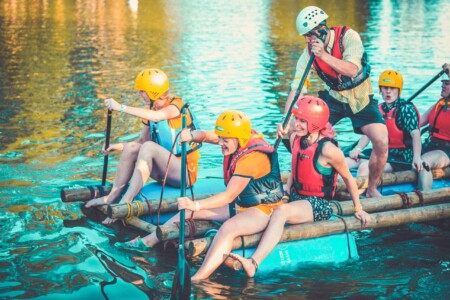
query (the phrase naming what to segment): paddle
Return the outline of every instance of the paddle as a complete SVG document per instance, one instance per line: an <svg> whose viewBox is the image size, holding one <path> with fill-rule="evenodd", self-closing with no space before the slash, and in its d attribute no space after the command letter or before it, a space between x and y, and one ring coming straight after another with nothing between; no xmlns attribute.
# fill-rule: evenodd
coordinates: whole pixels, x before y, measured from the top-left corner
<svg viewBox="0 0 450 300"><path fill-rule="evenodd" d="M389 159L388 158L387 163L393 163L398 164L411 166L412 164L407 162L395 160L393 159ZM363 154L359 154L358 157L361 159L369 160L371 158L368 156ZM426 171L428 171L430 170L428 165L424 162L422 162L422 165Z"/></svg>
<svg viewBox="0 0 450 300"><path fill-rule="evenodd" d="M112 110L108 110L107 117L106 137L105 138L105 150L109 147L110 141L111 124L112 118ZM107 173L108 163L108 159L109 155L108 154L104 156L104 161L102 179L102 186L105 186L106 182Z"/></svg>
<svg viewBox="0 0 450 300"><path fill-rule="evenodd" d="M444 71L445 70L442 70L436 75L428 82L421 88L409 98L406 101L406 103L408 103L410 102L422 92L427 88L435 81L443 75Z"/></svg>
<svg viewBox="0 0 450 300"><path fill-rule="evenodd" d="M172 287L171 299L189 299L191 291L191 281L189 264L187 262L185 258L184 246L185 236L185 208L180 211L180 224L179 228L180 232L179 236L178 261L178 265L176 270ZM182 149L181 156L181 186L180 197L184 197L186 193L186 143L182 141L181 145ZM182 129L186 128L186 109L189 105L185 103L181 110L182 116Z"/></svg>
<svg viewBox="0 0 450 300"><path fill-rule="evenodd" d="M307 75L309 72L315 57L316 56L312 53L309 60L304 72L301 80L298 87L297 88L294 98L290 105L289 109L284 119L282 125L283 130L287 125L289 123L292 112L293 107L295 106L298 99L300 95L307 77ZM278 136L274 146L275 151L276 151L280 143L282 138ZM288 144L289 145L288 152L290 149L290 145ZM285 145L286 147L286 143L284 143Z"/></svg>

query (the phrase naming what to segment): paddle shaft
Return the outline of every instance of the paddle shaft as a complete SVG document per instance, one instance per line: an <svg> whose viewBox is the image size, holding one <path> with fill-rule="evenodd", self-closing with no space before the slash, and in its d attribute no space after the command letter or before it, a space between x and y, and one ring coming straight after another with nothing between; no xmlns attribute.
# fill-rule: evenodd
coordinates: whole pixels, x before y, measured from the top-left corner
<svg viewBox="0 0 450 300"><path fill-rule="evenodd" d="M191 284L190 277L189 266L186 261L185 256L184 244L185 242L185 208L180 211L180 224L179 228L180 232L179 236L178 261L178 266L176 271L172 288L171 299L188 299L191 291ZM181 142L181 168L180 197L186 197L186 159L187 153L186 146L186 142ZM182 118L182 129L186 128L186 109L189 105L185 103L181 110Z"/></svg>
<svg viewBox="0 0 450 300"><path fill-rule="evenodd" d="M408 103L410 102L422 92L427 88L435 81L443 75L444 71L445 70L442 70L436 75L427 83L420 89L415 93L408 99L405 101Z"/></svg>
<svg viewBox="0 0 450 300"><path fill-rule="evenodd" d="M308 62L299 85L297 88L294 98L289 107L289 109L282 124L282 129L286 128L287 124L289 123L292 112L292 110L296 103L300 95L309 72L315 57L314 53L312 53ZM277 139L274 145L275 151L276 151L280 143L282 138L281 137L277 137Z"/></svg>
<svg viewBox="0 0 450 300"><path fill-rule="evenodd" d="M111 123L112 119L112 111L108 109L107 118L106 134L105 141L105 150L108 149L110 142ZM107 173L108 163L108 159L109 155L107 153L104 157L104 161L102 179L102 186L105 186L106 182Z"/></svg>

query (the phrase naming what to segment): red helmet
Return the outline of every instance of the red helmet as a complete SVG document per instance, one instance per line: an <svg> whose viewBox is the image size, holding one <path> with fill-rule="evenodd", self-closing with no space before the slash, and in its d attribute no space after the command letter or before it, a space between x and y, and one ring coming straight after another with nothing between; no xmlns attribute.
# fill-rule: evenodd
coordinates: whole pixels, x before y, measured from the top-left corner
<svg viewBox="0 0 450 300"><path fill-rule="evenodd" d="M321 130L325 127L329 120L330 112L327 104L321 99L316 97L310 96L305 96L298 100L292 112L298 119L302 119L307 121L307 127L308 133L316 132Z"/></svg>

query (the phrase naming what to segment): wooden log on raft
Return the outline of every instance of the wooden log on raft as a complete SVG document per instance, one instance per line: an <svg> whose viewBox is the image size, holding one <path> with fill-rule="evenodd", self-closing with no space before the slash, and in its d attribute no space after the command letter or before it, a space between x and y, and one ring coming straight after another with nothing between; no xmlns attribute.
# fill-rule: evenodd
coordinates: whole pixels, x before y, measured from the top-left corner
<svg viewBox="0 0 450 300"><path fill-rule="evenodd" d="M89 200L107 195L111 192L112 186L105 186L97 185L95 186L87 186L82 188L72 189L62 189L60 194L62 202L90 201Z"/></svg>
<svg viewBox="0 0 450 300"><path fill-rule="evenodd" d="M209 230L213 229L217 229L221 225L214 222L202 220L186 220L185 231L185 236L190 237L195 237L202 236ZM164 225L157 226L156 233L157 236L160 241L170 240L171 239L175 239L179 237L179 226L176 224L170 224Z"/></svg>
<svg viewBox="0 0 450 300"><path fill-rule="evenodd" d="M366 212L371 213L410 207L426 204L432 204L444 202L450 200L450 188L443 188L435 190L430 190L422 192L422 201L418 193L413 192L405 193L406 204L401 195L398 194L387 196L363 199L362 202L363 207ZM209 221L192 220L192 225L186 222L185 233L188 236L194 235L196 237L201 236L210 229L214 229L218 227ZM179 227L173 224L169 225L160 225L157 229L157 236L160 241L178 238L179 236ZM343 216L346 215L354 215L354 207L352 201L333 201L331 204L334 214Z"/></svg>
<svg viewBox="0 0 450 300"><path fill-rule="evenodd" d="M160 200L140 201L132 201L130 204L115 204L109 205L107 215L111 218L121 219L133 216L157 214ZM178 211L177 198L165 198L161 203L161 208L160 212L163 213L174 212ZM212 196L214 194L205 194L203 195L199 195L194 198L197 200L205 199Z"/></svg>
<svg viewBox="0 0 450 300"><path fill-rule="evenodd" d="M65 202L86 201L109 194L111 190L111 186L88 186L77 189L65 189L61 190L61 200ZM383 173L382 181L384 185L388 185L410 183L417 181L417 173L412 170L405 171L390 173ZM433 176L434 179L445 178L450 178L450 167L446 167L445 169L436 169L432 170ZM367 188L368 181L368 177L355 177L359 189L363 189ZM337 185L337 195L347 191L344 181L340 180ZM281 173L282 182L286 184L289 173ZM204 194L195 198L202 199L206 198ZM377 184L380 185L381 181Z"/></svg>
<svg viewBox="0 0 450 300"><path fill-rule="evenodd" d="M157 226L150 223L144 221L136 217L131 217L125 220L126 224L127 224L134 227L138 229L146 232L151 233L155 232L157 228Z"/></svg>
<svg viewBox="0 0 450 300"><path fill-rule="evenodd" d="M412 170L403 171L388 173L383 173L382 178L377 184L379 187L382 184L386 186L391 185L403 184L408 183L413 183L417 181L417 172ZM435 169L431 170L434 179L445 178L450 178L450 167L447 167L443 169ZM359 176L361 177L355 177L355 180L359 189L366 189L368 185L368 177ZM339 180L337 185L336 192L347 192L347 188L345 184L342 180Z"/></svg>
<svg viewBox="0 0 450 300"><path fill-rule="evenodd" d="M285 228L282 236L280 242L290 241L330 235L339 233L356 231L369 228L379 228L396 226L408 223L412 223L444 219L450 217L450 203L438 204L429 206L376 213L371 215L372 219L370 224L363 229L359 220L354 217L344 217L341 219L322 221L289 226ZM208 237L200 239L192 240L185 243L188 255L192 257L205 254L211 244L213 237ZM245 247L256 247L261 239L262 233L236 238L233 242L232 250L242 248L244 242Z"/></svg>

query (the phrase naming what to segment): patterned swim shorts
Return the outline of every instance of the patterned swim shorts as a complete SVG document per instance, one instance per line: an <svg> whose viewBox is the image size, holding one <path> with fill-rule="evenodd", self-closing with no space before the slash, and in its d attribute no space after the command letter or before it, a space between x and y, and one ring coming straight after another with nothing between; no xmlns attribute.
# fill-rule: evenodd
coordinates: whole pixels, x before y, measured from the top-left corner
<svg viewBox="0 0 450 300"><path fill-rule="evenodd" d="M303 196L293 191L292 191L290 195L291 202L299 200L304 200L308 201L311 205L313 211L314 221L318 221L327 220L332 216L333 212L332 208L329 201L323 198L318 197L314 196Z"/></svg>

